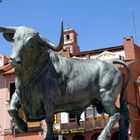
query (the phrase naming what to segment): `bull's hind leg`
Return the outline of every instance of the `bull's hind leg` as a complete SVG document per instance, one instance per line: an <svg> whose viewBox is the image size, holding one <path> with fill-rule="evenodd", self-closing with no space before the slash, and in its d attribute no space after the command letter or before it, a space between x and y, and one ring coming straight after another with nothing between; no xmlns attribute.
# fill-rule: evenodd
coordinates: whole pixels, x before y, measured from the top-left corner
<svg viewBox="0 0 140 140"><path fill-rule="evenodd" d="M115 105L115 101L114 101L113 97L111 97L112 89L111 91L107 91L101 94L101 98L102 104L106 113L109 114L110 118L106 126L102 131L98 138L98 140L107 140L108 136L109 138L111 134L111 131L113 127L120 118L120 114L118 110Z"/></svg>
<svg viewBox="0 0 140 140"><path fill-rule="evenodd" d="M10 108L8 110L9 115L13 118L16 124L19 129L20 132L22 133L27 132L28 128L26 123L20 118L18 114L18 110L20 107L19 98L16 92L14 92L14 95L13 93L12 98L10 104Z"/></svg>

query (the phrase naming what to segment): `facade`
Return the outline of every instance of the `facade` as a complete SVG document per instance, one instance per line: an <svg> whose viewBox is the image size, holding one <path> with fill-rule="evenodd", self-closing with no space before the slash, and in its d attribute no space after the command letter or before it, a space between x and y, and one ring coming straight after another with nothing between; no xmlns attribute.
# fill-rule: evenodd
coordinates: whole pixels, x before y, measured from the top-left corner
<svg viewBox="0 0 140 140"><path fill-rule="evenodd" d="M139 129L140 121L140 49L134 42L133 37L125 38L123 40L123 45L93 50L81 52L77 41L77 33L72 29L68 29L64 31L64 45L63 50L60 51L59 54L64 56L76 58L81 59L99 59L104 60L121 59L127 62L132 72L131 81L130 81L126 95L126 99L128 104L130 115L130 130L129 132L131 140L136 140L140 139L140 127ZM34 139L38 140L42 140L46 133L46 125L43 120L42 122L28 123L29 127L28 133L24 134L20 134L17 129L7 112L9 105L10 100L13 93L15 89L14 78L14 70L8 63L9 58L1 54L0 55L0 113L0 140L10 140L16 138L20 140L24 140L25 139L30 140ZM95 107L89 106L82 115L80 122L80 126L77 125L75 115L64 112L55 115L54 131L56 139L61 140L95 140L105 126L108 121L109 116L106 114L98 114ZM118 131L118 124L116 124L112 132L111 140L117 139ZM118 66L124 76L125 78L125 72L122 67ZM20 114L24 119L24 115L21 109ZM119 102L116 102L116 105L119 105Z"/></svg>

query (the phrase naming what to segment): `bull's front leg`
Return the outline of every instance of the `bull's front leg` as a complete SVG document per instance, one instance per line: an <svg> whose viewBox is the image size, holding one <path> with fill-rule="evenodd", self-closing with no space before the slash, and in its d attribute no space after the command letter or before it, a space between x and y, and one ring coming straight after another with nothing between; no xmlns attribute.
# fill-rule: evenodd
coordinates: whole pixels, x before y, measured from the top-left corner
<svg viewBox="0 0 140 140"><path fill-rule="evenodd" d="M54 115L50 115L52 116L46 116L47 130L47 134L45 140L54 140L53 127L54 119Z"/></svg>
<svg viewBox="0 0 140 140"><path fill-rule="evenodd" d="M9 115L13 118L16 124L19 129L20 132L22 133L27 132L28 128L26 123L20 118L18 114L18 110L21 106L19 100L19 98L16 92L13 93L15 94L13 94L10 102L10 106L8 110Z"/></svg>

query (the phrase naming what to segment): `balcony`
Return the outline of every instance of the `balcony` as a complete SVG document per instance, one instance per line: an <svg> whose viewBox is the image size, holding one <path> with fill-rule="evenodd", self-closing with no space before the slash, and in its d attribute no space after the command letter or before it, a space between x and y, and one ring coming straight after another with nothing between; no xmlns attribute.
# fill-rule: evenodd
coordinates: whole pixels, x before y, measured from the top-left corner
<svg viewBox="0 0 140 140"><path fill-rule="evenodd" d="M60 128L62 132L63 131L67 133L67 131L78 130L83 131L81 130L88 131L92 131L96 129L101 129L105 127L108 121L108 119L95 119L97 120L92 119L92 120L81 121L80 123L80 127L79 124L78 126L76 122L72 122L63 124L62 123Z"/></svg>

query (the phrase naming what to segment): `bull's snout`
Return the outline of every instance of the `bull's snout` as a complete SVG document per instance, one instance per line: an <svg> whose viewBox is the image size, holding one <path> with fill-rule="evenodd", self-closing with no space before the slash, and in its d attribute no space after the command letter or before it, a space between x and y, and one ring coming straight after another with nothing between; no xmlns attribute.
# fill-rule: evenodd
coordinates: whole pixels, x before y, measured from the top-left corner
<svg viewBox="0 0 140 140"><path fill-rule="evenodd" d="M22 62L20 61L22 60L14 58L10 58L9 63L13 66L15 67Z"/></svg>

